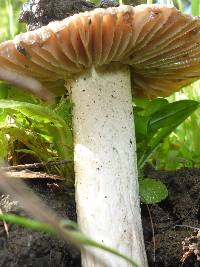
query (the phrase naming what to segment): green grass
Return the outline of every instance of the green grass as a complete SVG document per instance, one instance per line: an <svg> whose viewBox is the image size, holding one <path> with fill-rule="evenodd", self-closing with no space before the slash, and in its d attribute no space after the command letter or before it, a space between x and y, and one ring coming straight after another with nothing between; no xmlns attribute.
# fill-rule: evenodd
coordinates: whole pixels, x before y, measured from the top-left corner
<svg viewBox="0 0 200 267"><path fill-rule="evenodd" d="M200 12L200 4L198 0L192 0L191 7L193 17L194 16L199 16Z"/></svg>
<svg viewBox="0 0 200 267"><path fill-rule="evenodd" d="M18 0L0 0L0 15L1 19L0 26L0 41L2 41L7 39L11 39L18 33L25 30L25 26L17 22L20 10L20 6L21 7L23 2L25 2L26 1Z"/></svg>
<svg viewBox="0 0 200 267"><path fill-rule="evenodd" d="M65 241L70 240L73 244L78 245L90 246L103 250L123 259L131 265L129 266L135 267L139 267L131 258L105 245L103 245L88 237L79 231L78 226L73 222L69 220L63 220L55 227L48 223L44 223L37 220L30 219L26 217L19 216L12 214L9 213L5 214L0 214L0 220L4 220L8 223L13 224L36 231L43 232L51 235L56 236L61 239L61 238ZM62 233L62 238L61 236Z"/></svg>

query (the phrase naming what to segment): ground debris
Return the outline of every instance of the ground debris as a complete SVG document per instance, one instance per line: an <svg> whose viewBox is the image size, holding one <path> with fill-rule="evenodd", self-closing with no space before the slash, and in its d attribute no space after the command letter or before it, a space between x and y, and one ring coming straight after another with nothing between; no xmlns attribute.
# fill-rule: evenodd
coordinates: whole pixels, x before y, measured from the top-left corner
<svg viewBox="0 0 200 267"><path fill-rule="evenodd" d="M197 261L199 261L200 263L200 229L199 231L195 231L194 234L189 237L186 237L184 241L182 241L183 255L181 259L181 261L183 264L184 267L184 263L188 261L189 258L195 256Z"/></svg>

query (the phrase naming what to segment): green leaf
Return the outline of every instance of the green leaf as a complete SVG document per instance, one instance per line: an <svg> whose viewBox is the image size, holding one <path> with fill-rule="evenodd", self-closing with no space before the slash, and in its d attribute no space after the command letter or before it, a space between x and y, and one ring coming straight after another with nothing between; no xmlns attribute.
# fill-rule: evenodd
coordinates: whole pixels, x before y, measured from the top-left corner
<svg viewBox="0 0 200 267"><path fill-rule="evenodd" d="M139 182L140 188L140 194L142 201L148 204L151 204L158 203L165 199L168 195L168 191L166 187L161 181L153 179L148 179L150 178L146 179L140 180L140 184Z"/></svg>
<svg viewBox="0 0 200 267"><path fill-rule="evenodd" d="M145 109L148 104L149 104L149 100L148 99L140 98L136 97L138 98L134 98L133 101L133 106L136 106L138 108Z"/></svg>
<svg viewBox="0 0 200 267"><path fill-rule="evenodd" d="M57 114L62 118L64 119L70 129L72 130L72 117L73 103L72 103L67 99L63 97L60 100L60 101L55 110L56 114Z"/></svg>
<svg viewBox="0 0 200 267"><path fill-rule="evenodd" d="M70 127L70 123L66 123L62 117L49 107L44 106L36 104L29 103L17 101L7 100L0 100L0 108L7 110L7 114L8 113L16 118L15 121L17 126L19 127L18 122L24 120L18 115L20 114L24 116L24 117L32 122L32 125L26 125L27 128L31 128L31 130L37 133L41 132L41 130L46 131L46 134L51 135L52 139L60 158L63 159L68 159L72 158L72 146L73 142L72 137L72 132ZM25 131L24 122L20 127L21 129Z"/></svg>
<svg viewBox="0 0 200 267"><path fill-rule="evenodd" d="M0 99L5 99L7 97L8 93L8 85L3 82L0 81Z"/></svg>
<svg viewBox="0 0 200 267"><path fill-rule="evenodd" d="M34 151L37 156L40 159L44 161L47 161L53 157L53 153L52 152L48 150L48 147L46 143L42 137L35 132L33 132L30 130L21 129L17 127L13 126L6 126L8 127L4 127L0 130L2 130L8 134L15 140L17 140L24 144L25 144L26 147Z"/></svg>
<svg viewBox="0 0 200 267"><path fill-rule="evenodd" d="M170 103L166 103L166 101L162 101L165 105L159 109L154 113L150 117L148 124L148 127L146 137L144 134L142 135L139 133L144 133L144 125L136 122L136 136L137 140L138 162L138 167L140 171L144 166L147 161L152 154L159 146L168 135L173 131L188 117L199 107L199 102L190 100L183 100ZM157 106L160 106L161 101ZM142 112L144 113L147 111L146 110ZM140 120L142 121L142 117ZM147 104L146 108L148 107ZM145 125L145 118L144 123Z"/></svg>
<svg viewBox="0 0 200 267"><path fill-rule="evenodd" d="M162 108L163 110L163 107L169 104L167 100L168 99L162 98L159 98L155 99L149 102L149 103L146 107L144 111L144 115L146 116L150 116L156 112L159 112Z"/></svg>
<svg viewBox="0 0 200 267"><path fill-rule="evenodd" d="M4 132L0 130L0 163L1 163L5 160L6 162L7 158L7 152L8 140L5 133Z"/></svg>
<svg viewBox="0 0 200 267"><path fill-rule="evenodd" d="M166 105L153 114L151 119L149 123L149 130L151 131L155 131L159 129L159 128L168 127L179 124L183 121L195 110L199 107L199 102L191 100L180 100Z"/></svg>
<svg viewBox="0 0 200 267"><path fill-rule="evenodd" d="M9 85L8 96L7 98L10 99L17 101L36 104L42 102L39 99L35 98L29 93L25 91L15 87L11 85Z"/></svg>
<svg viewBox="0 0 200 267"><path fill-rule="evenodd" d="M150 121L150 117L144 116L142 116L135 114L134 118L135 124L136 128L135 126L135 131L136 137L138 142L144 139L147 134L149 122Z"/></svg>
<svg viewBox="0 0 200 267"><path fill-rule="evenodd" d="M5 109L9 109L14 110L21 113L25 116L33 120L35 120L38 122L40 122L50 124L48 123L53 124L58 127L62 127L63 122L65 126L65 124L64 120L62 120L60 116L59 116L49 108L44 106L33 104L25 102L16 101L10 100L0 100L0 108Z"/></svg>

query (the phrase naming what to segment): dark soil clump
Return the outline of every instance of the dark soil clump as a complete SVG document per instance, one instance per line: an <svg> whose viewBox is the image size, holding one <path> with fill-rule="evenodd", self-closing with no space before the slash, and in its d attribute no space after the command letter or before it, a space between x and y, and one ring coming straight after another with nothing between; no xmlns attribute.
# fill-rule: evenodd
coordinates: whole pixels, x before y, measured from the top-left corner
<svg viewBox="0 0 200 267"><path fill-rule="evenodd" d="M92 2L84 0L30 0L25 2L22 8L21 13L19 17L19 21L26 23L28 31L34 30L46 25L50 22L63 19L78 13L86 11L90 11L96 8L103 8L114 7L119 5L117 1L113 0L101 0L99 5L95 6ZM133 6L141 4L145 2L144 0L136 0L134 1L126 1Z"/></svg>
<svg viewBox="0 0 200 267"><path fill-rule="evenodd" d="M48 235L30 230L24 229L15 225L8 225L8 229L9 235L7 239L5 236L3 224L0 224L0 267L24 267L28 266L33 267L81 267L80 258L80 254L78 250L69 245L67 245L62 241ZM61 184L59 189L54 190L53 183L49 183L48 181L35 181L27 184L39 195L39 197L44 201L61 217L64 218L68 217L72 220L76 221L76 216L74 200L74 191L65 189ZM25 212L20 209L17 201L11 200L9 196L1 195L0 198L0 208L5 212L11 212L18 215L26 216Z"/></svg>
<svg viewBox="0 0 200 267"><path fill-rule="evenodd" d="M34 30L46 25L52 21L61 20L65 18L84 11L89 11L97 7L93 3L83 0L30 0L23 5L21 13L19 17L19 22L26 22L28 31ZM108 0L104 0L98 7L104 7L115 6L119 5L114 1Z"/></svg>
<svg viewBox="0 0 200 267"><path fill-rule="evenodd" d="M146 239L146 246L150 267L180 267L178 266L187 267L200 266L200 263L198 262L194 253L189 254L183 262L180 262L184 255L182 248L182 242L195 231L185 226L200 227L200 197L199 193L200 185L200 169L183 169L175 172L159 171L160 172L149 169L145 171L149 178L155 178L159 179L165 183L169 191L169 197L158 205L151 205L150 208L155 234L154 238L155 240L155 247L154 249L152 235ZM144 222L147 224L148 214L145 207L143 207L144 217L146 215ZM145 226L145 228L151 229L149 222L148 221L149 227ZM176 225L183 225L181 227Z"/></svg>
<svg viewBox="0 0 200 267"><path fill-rule="evenodd" d="M158 205L150 205L149 207L152 219L155 234L153 239L151 223L148 210L146 205L142 205L142 213L145 241L150 267L193 267L200 266L195 253L190 253L184 258L184 262L179 261L183 259L182 242L195 232L187 227L178 227L175 225L186 225L196 227L200 227L200 197L199 193L200 185L200 169L184 169L176 172L156 171L149 168L146 172L146 176L162 180L167 186L169 190L169 194L168 198ZM52 267L62 266L69 267L80 267L80 253L69 245L65 245L63 241L58 240L45 234L35 232L13 225L9 225L9 236L6 240L2 225L1 224L0 229L1 234L0 239L0 266L7 267L15 266L20 267L26 266L39 267L53 266ZM62 217L68 216L71 219L76 221L74 194L73 190L68 190L61 186L59 190L54 190L52 184L46 181L34 181L29 184L34 191L51 207ZM16 214L26 215L19 207L16 201L11 201L9 196L2 195L0 198L0 206L3 211L10 211ZM155 249L154 246L154 239L155 241Z"/></svg>

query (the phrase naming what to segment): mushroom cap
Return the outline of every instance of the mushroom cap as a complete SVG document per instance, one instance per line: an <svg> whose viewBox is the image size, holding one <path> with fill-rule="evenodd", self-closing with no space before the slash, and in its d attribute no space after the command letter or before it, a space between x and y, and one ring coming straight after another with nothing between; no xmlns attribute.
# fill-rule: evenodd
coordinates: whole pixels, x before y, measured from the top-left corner
<svg viewBox="0 0 200 267"><path fill-rule="evenodd" d="M173 92L178 90L183 86L195 81L200 75L200 18L188 15L184 15L175 8L171 6L165 6L157 4L151 5L144 4L135 7L124 5L105 9L99 8L92 11L76 14L61 21L52 22L45 26L37 30L20 34L15 37L14 40L5 42L0 44L0 78L5 79L1 73L1 69L11 72L16 71L19 75L31 77L41 82L43 86L51 90L57 95L61 93L65 90L65 81L73 76L83 72L84 70L93 66L97 67L115 62L130 65L132 84L132 94L148 98L154 98L158 96L167 96ZM14 82L7 77L5 80Z"/></svg>

